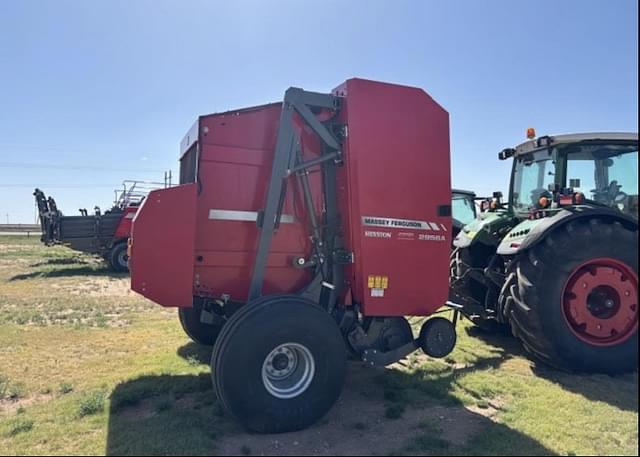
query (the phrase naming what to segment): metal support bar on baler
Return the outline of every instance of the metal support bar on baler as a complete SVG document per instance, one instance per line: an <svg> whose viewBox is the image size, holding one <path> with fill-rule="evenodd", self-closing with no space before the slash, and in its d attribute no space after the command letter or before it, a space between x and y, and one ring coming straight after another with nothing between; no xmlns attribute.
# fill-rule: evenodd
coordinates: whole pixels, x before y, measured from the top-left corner
<svg viewBox="0 0 640 457"><path fill-rule="evenodd" d="M291 168L288 172L289 175L293 174L301 170L307 169L313 166L321 164L328 161L338 159L341 155L341 151L335 151L335 152L323 155L315 159L300 163Z"/></svg>
<svg viewBox="0 0 640 457"><path fill-rule="evenodd" d="M316 259L319 264L324 264L324 259L321 252L322 244L322 235L318 223L310 187L308 173L307 169L301 169L297 174L300 185L302 189L303 195L312 232L312 242L314 246ZM302 160L302 153L299 148L296 151L297 160Z"/></svg>
<svg viewBox="0 0 640 457"><path fill-rule="evenodd" d="M326 145L333 149L339 149L339 145L338 143L331 133L327 130L306 105L302 104L295 104L296 110L304 119L307 123L318 135L323 141Z"/></svg>
<svg viewBox="0 0 640 457"><path fill-rule="evenodd" d="M296 161L294 154L297 140L293 125L293 111L295 110L328 147L332 151L338 151L340 147L339 143L329 130L318 120L308 106L313 106L322 108L335 109L339 108L339 98L332 95L307 92L297 88L291 88L286 91L282 107L270 179L267 194L261 229L248 297L249 301L260 297L270 248L275 228L278 226L280 214L284 205L286 186L286 179L292 166ZM335 157L328 159L323 158L316 163L322 163ZM309 211L314 209L307 204Z"/></svg>
<svg viewBox="0 0 640 457"><path fill-rule="evenodd" d="M362 361L366 364L373 367L384 367L396 362L406 357L420 347L416 341L412 341L396 349L385 352L374 349L368 349L363 352L362 357Z"/></svg>
<svg viewBox="0 0 640 457"><path fill-rule="evenodd" d="M281 197L282 188L295 138L292 119L293 113L293 106L288 100L289 91L288 89L283 103L272 167L262 225L248 297L251 300L258 298L261 294L267 260L272 238L276 223L276 215Z"/></svg>

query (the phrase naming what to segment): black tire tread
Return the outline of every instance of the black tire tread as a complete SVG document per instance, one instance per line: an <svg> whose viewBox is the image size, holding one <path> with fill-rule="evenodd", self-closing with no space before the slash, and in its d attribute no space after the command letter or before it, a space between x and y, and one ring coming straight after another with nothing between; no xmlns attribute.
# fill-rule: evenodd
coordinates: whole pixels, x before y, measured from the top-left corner
<svg viewBox="0 0 640 457"><path fill-rule="evenodd" d="M215 343L212 354L211 365L212 371L211 375L215 393L223 408L234 418L242 421L242 419L236 416L226 400L225 387L222 376L217 375L222 372L223 356L228 347L239 328L252 314L261 312L264 308L268 308L275 303L285 300L290 303L292 302L297 303L301 306L313 307L318 311L329 316L323 308L315 303L296 295L269 295L257 299L243 306L231 316L222 329ZM264 431L262 426L258 428L250 427L254 431L263 432L267 431L272 432L289 431L290 430L270 429L268 426ZM339 333L336 325L337 336L340 342L343 342L343 337ZM346 360L346 347L343 351Z"/></svg>
<svg viewBox="0 0 640 457"><path fill-rule="evenodd" d="M195 313L200 310L197 308L179 308L178 313L180 323L183 330L188 337L196 343L206 346L212 346L217 338L220 330L215 328L215 326L211 325L202 324L202 327L198 328L193 328L189 323L189 318L188 313ZM204 334L203 332L207 331L207 327L212 327L208 329L211 333Z"/></svg>
<svg viewBox="0 0 640 457"><path fill-rule="evenodd" d="M118 263L118 254L122 249L127 250L127 241L120 241L112 246L112 248L108 251L107 256L107 261L112 270L116 272L125 272L129 271L128 267L124 267Z"/></svg>

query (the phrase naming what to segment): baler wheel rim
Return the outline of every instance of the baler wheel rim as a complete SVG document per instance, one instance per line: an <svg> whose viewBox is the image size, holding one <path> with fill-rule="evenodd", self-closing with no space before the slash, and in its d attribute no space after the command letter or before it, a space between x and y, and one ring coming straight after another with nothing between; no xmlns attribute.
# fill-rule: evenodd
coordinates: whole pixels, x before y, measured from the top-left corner
<svg viewBox="0 0 640 457"><path fill-rule="evenodd" d="M270 394L277 398L284 399L288 399L296 397L305 392L313 380L315 373L315 361L311 352L306 346L298 343L286 343L278 346L271 351L264 360L262 368L262 378L264 386ZM283 366L278 366L280 361L284 361L287 364Z"/></svg>

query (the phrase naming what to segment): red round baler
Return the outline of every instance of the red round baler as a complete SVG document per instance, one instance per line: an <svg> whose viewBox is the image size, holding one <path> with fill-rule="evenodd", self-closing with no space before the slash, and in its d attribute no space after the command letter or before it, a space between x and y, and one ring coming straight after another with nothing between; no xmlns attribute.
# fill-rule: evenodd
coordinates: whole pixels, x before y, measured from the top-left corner
<svg viewBox="0 0 640 457"><path fill-rule="evenodd" d="M352 78L327 94L289 88L283 102L201 116L181 142L180 186L151 192L136 214L130 241L131 288L162 306L178 307L182 327L194 341L213 346L212 369L215 391L223 406L249 429L262 432L281 432L304 428L324 415L339 396L344 380L347 350L369 365L382 366L393 363L419 348L435 358L449 354L455 343L455 323L441 317L428 318L417 337L404 316L430 316L447 303L449 251L451 242L451 199L448 113L422 89Z"/></svg>

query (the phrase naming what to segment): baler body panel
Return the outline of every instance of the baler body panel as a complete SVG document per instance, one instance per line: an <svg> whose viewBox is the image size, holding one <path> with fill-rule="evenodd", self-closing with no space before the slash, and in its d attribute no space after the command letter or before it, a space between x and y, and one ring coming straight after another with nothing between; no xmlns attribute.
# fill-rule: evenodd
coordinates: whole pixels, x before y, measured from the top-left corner
<svg viewBox="0 0 640 457"><path fill-rule="evenodd" d="M179 186L150 192L138 210L133 221L133 228L130 240L132 254L129 260L131 276L131 289L164 306L184 307L192 305L194 277L194 246L196 217L197 187L196 183Z"/></svg>
<svg viewBox="0 0 640 457"><path fill-rule="evenodd" d="M243 301L247 298L259 235L257 213L264 208L264 202L269 182L281 107L279 103L235 112L200 117L200 153L198 175L200 191L197 200L195 251L195 295L218 297L222 294L229 294L233 300ZM263 294L294 292L304 287L311 278L310 272L292 267L294 258L309 255L310 246L303 203L295 181L291 178L284 206L282 221L274 236L267 264ZM321 197L319 174L311 178L314 195ZM306 154L314 154L307 146ZM316 200L316 209L321 206Z"/></svg>
<svg viewBox="0 0 640 457"><path fill-rule="evenodd" d="M448 113L420 89L353 79L339 87L333 94L344 96L337 119L346 125L342 151L343 164L337 170L336 183L342 243L345 250L353 253L353 263L344 266L345 288L340 300L361 304L364 315L377 316L428 315L445 303L448 292L448 262L451 226L451 216L440 215L439 206L451 204ZM278 103L201 117L182 145L183 163L195 167L180 174L197 182L151 193L134 218L131 256L132 288L163 306L191 306L193 296L218 298L226 294L234 301L245 301L248 296L261 231L256 219L264 208L271 174L282 105ZM286 179L287 190L280 224L271 241L262 293L297 293L312 281L312 270L294 267L295 258L309 258L312 248L303 196L294 175ZM296 113L292 121L299 136L304 161L320 155L320 141ZM319 218L323 210L322 175L317 168L310 171L309 178L316 213ZM369 276L387 277L385 288L370 287ZM402 226L406 222L419 222L419 226ZM169 265L169 257L179 260ZM326 113L315 113L322 120Z"/></svg>
<svg viewBox="0 0 640 457"><path fill-rule="evenodd" d="M348 134L345 156L350 191L348 220L355 260L353 268L353 295L355 300L363 305L363 314L371 316L428 315L444 304L448 295L448 263L451 238L451 216L440 215L439 207L451 203L448 113L421 89L355 79L336 89L346 96L346 119ZM382 288L370 283L370 277L381 276Z"/></svg>

